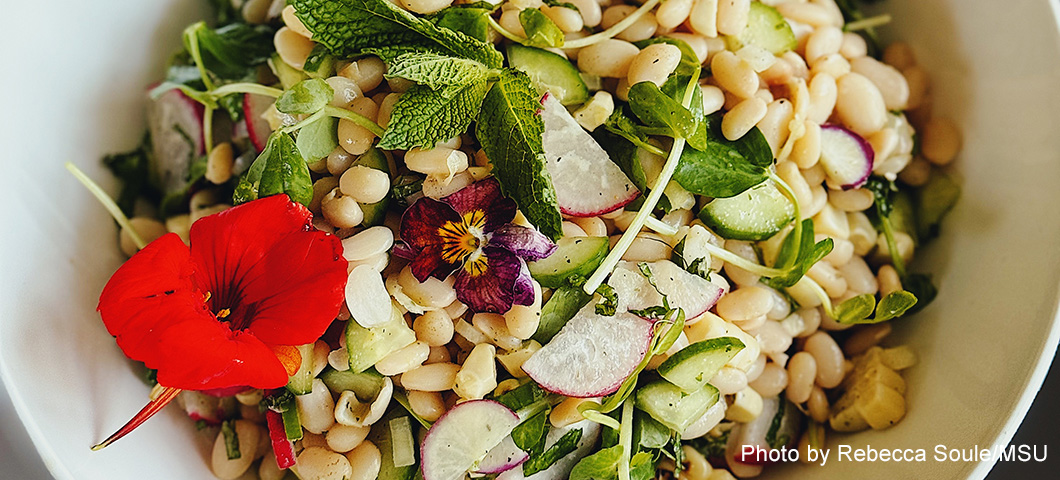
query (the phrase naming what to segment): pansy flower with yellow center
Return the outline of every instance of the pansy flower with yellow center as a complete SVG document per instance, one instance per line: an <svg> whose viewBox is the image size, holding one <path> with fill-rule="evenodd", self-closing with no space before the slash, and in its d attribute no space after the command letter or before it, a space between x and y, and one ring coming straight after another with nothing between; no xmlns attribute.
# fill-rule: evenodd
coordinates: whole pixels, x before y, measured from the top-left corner
<svg viewBox="0 0 1060 480"><path fill-rule="evenodd" d="M475 312L505 313L515 304L530 305L534 298L532 280L525 262L539 260L552 254L557 246L535 229L512 224L516 211L515 203L502 195L498 182L492 177L470 185L442 199L422 198L409 207L402 218L400 234L412 251L410 267L415 277L422 282L431 277L442 279L454 274L458 299Z"/></svg>

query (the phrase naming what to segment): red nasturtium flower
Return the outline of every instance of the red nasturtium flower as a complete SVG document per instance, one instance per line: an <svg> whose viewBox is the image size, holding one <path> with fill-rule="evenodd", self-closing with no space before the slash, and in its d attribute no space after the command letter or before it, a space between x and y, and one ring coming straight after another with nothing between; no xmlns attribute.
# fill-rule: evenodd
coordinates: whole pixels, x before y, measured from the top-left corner
<svg viewBox="0 0 1060 480"><path fill-rule="evenodd" d="M347 265L339 238L313 228L309 210L282 194L250 202L198 220L190 229L190 249L174 234L168 234L149 244L120 267L105 286L97 306L104 324L127 356L157 370L158 383L166 389L125 426L95 448L101 448L127 434L173 399L182 390L205 390L283 387L288 381L291 365L299 360L294 346L316 341L335 318L344 299Z"/></svg>

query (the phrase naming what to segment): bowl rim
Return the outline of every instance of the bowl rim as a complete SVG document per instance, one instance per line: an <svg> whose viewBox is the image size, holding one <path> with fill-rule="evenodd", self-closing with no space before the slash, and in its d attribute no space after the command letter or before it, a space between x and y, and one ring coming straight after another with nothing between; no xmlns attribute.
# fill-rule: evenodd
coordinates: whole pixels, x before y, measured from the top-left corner
<svg viewBox="0 0 1060 480"><path fill-rule="evenodd" d="M1021 392L1006 421L993 436L991 450L1007 446L1017 432L1038 395L1057 353L1057 347L1060 343L1060 283L1056 287L1051 323L1048 332L1039 346L1036 365L1026 379ZM49 473L58 480L77 480L76 478L50 444L38 423L29 413L29 409L18 387L15 383L4 356L0 354L0 381L10 398L16 414L26 431L35 449ZM987 458L976 463L975 468L967 475L966 480L983 480L999 460L994 455ZM1049 0L1048 4L1054 18L1054 24L1060 30L1060 0Z"/></svg>

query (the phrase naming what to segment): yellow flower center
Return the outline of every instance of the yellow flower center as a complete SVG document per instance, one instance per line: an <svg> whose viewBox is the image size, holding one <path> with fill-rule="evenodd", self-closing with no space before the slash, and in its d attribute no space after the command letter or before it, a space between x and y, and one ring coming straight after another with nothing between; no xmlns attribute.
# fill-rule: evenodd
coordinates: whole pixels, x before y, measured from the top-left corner
<svg viewBox="0 0 1060 480"><path fill-rule="evenodd" d="M484 241L485 212L481 210L475 210L465 214L459 222L447 222L439 228L438 234L442 241L441 256L445 262L456 265L460 264L472 276L477 276L485 272L487 268L487 258L482 252Z"/></svg>

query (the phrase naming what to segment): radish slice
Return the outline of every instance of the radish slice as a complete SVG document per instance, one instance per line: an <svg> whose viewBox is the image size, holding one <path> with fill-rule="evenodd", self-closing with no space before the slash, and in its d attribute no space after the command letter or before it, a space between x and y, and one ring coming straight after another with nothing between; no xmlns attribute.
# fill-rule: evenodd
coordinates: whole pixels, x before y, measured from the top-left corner
<svg viewBox="0 0 1060 480"><path fill-rule="evenodd" d="M551 447L564 435L570 431L578 429L582 430L582 435L574 451L561 458L548 468L528 477L524 476L521 468L514 468L499 475L496 480L566 480L574 466L591 451L596 444L601 428L600 424L588 420L584 420L562 428L551 428L546 435L546 449Z"/></svg>
<svg viewBox="0 0 1060 480"><path fill-rule="evenodd" d="M529 458L529 454L518 448L511 436L506 437L483 458L474 469L474 473L481 474L495 474L504 472L512 469L524 463Z"/></svg>
<svg viewBox="0 0 1060 480"><path fill-rule="evenodd" d="M272 132L271 128L267 121L261 117L275 101L269 96L249 94L244 94L243 110L247 133L251 141L259 152L264 150L267 141Z"/></svg>
<svg viewBox="0 0 1060 480"><path fill-rule="evenodd" d="M164 93L148 105L147 116L154 156L152 164L154 174L160 187L168 193L181 191L185 188L191 163L197 157L205 153L203 130L204 109L202 105L188 97L179 90L173 89Z"/></svg>
<svg viewBox="0 0 1060 480"><path fill-rule="evenodd" d="M686 271L670 261L662 260L647 264L659 288L658 292L640 270L637 264L632 262L620 262L608 282L615 290L618 296L620 310L633 309L643 309L649 307L662 305L662 293L666 295L671 307L683 309L687 319L695 318L712 308L724 293L722 288L699 276Z"/></svg>
<svg viewBox="0 0 1060 480"><path fill-rule="evenodd" d="M425 436L421 448L422 472L425 480L459 480L505 438L519 423L519 418L513 411L498 402L490 400L475 400L459 404L450 410L433 425Z"/></svg>
<svg viewBox="0 0 1060 480"><path fill-rule="evenodd" d="M633 201L640 192L600 146L576 121L555 96L547 94L541 100L543 107L541 114L545 126L542 139L547 168L556 191L558 206L563 214L579 217L592 217L616 210Z"/></svg>
<svg viewBox="0 0 1060 480"><path fill-rule="evenodd" d="M615 392L626 378L633 372L648 350L653 332L653 323L622 310L612 317L595 314L595 302L584 307L565 325L550 342L532 355L522 366L524 372L548 391L571 397L585 398L602 396Z"/></svg>
<svg viewBox="0 0 1060 480"><path fill-rule="evenodd" d="M820 161L824 168L829 186L835 189L849 190L861 187L867 180L872 171L875 154L870 144L863 138L852 131L837 125L821 125L821 154Z"/></svg>
<svg viewBox="0 0 1060 480"><path fill-rule="evenodd" d="M733 474L741 478L756 476L761 472L768 452L771 448L766 440L767 436L779 407L779 399L775 397L763 399L763 409L759 416L749 423L743 424L737 423L731 431L725 454L726 461Z"/></svg>

